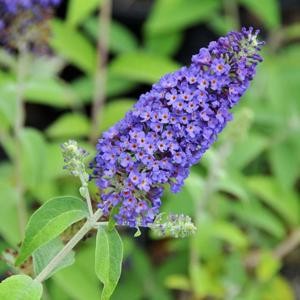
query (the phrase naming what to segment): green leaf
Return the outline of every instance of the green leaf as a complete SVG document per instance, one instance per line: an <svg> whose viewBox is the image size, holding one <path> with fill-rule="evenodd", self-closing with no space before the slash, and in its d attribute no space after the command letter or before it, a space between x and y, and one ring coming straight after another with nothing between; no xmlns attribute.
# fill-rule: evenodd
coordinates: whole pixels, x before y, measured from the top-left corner
<svg viewBox="0 0 300 300"><path fill-rule="evenodd" d="M167 33L151 35L146 36L145 45L146 49L150 52L157 54L168 56L170 56L176 53L180 46L183 39L183 34L180 32L170 32L172 33Z"/></svg>
<svg viewBox="0 0 300 300"><path fill-rule="evenodd" d="M45 268L48 264L59 252L63 247L64 245L60 239L56 238L56 239L52 240L48 243L42 246L37 250L33 253L33 262L34 272L36 276ZM71 265L75 262L75 258L74 251L72 251L68 253L68 254L55 268L48 276L47 278L52 277L53 274L62 269Z"/></svg>
<svg viewBox="0 0 300 300"><path fill-rule="evenodd" d="M16 68L17 62L16 56L12 53L3 47L3 48L0 49L0 64L5 67L12 70Z"/></svg>
<svg viewBox="0 0 300 300"><path fill-rule="evenodd" d="M25 89L25 95L27 102L40 104L47 105L60 108L68 107L74 105L78 101L77 96L69 87L65 82L56 78L42 78L37 79L32 79L26 82Z"/></svg>
<svg viewBox="0 0 300 300"><path fill-rule="evenodd" d="M130 30L120 23L112 20L110 29L109 46L110 50L114 53L121 53L133 51L137 48L137 41L135 37ZM91 35L96 42L98 39L99 22L98 18L91 18L86 21L83 26L87 32Z"/></svg>
<svg viewBox="0 0 300 300"><path fill-rule="evenodd" d="M294 39L299 38L300 34L300 24L299 22L295 22L295 23L290 24L284 27L286 28L283 29L284 33L284 36L289 39Z"/></svg>
<svg viewBox="0 0 300 300"><path fill-rule="evenodd" d="M46 79L50 79L56 76L62 71L65 66L65 62L61 57L45 55L40 56L36 56L33 52L30 58L30 68L27 69L28 75L29 80L33 79L34 80Z"/></svg>
<svg viewBox="0 0 300 300"><path fill-rule="evenodd" d="M125 99L116 99L111 101L105 105L103 112L103 118L100 125L100 131L104 131L111 127L113 125L124 117L127 112L132 108L136 101L132 99L128 99L124 98Z"/></svg>
<svg viewBox="0 0 300 300"><path fill-rule="evenodd" d="M261 254L260 258L259 263L256 269L256 273L257 277L260 281L265 282L269 281L279 270L281 265L279 260L272 253L267 251L263 251Z"/></svg>
<svg viewBox="0 0 300 300"><path fill-rule="evenodd" d="M188 4L186 0L157 0L154 5L153 9L146 23L145 29L149 33L155 34L162 33L172 32L181 30L193 24L209 20L210 17L213 13L219 7L220 1L216 0L188 0Z"/></svg>
<svg viewBox="0 0 300 300"><path fill-rule="evenodd" d="M40 207L31 217L27 225L25 233L25 238L15 264L19 265L23 262L36 250L62 233L67 228L74 223L88 216L88 212L86 204L81 199L69 196L62 197L58 197L50 200Z"/></svg>
<svg viewBox="0 0 300 300"><path fill-rule="evenodd" d="M242 203L238 202L226 201L223 205L226 203L226 209L229 215L233 215L237 218L241 220L245 224L247 224L263 230L267 232L280 240L284 236L285 232L284 226L280 219L275 216L270 210L265 208L260 204L258 200L251 198L248 202Z"/></svg>
<svg viewBox="0 0 300 300"><path fill-rule="evenodd" d="M63 161L60 145L59 143L49 143L47 147L46 153L47 161L46 161L44 166L47 180L50 181L59 177L67 176L65 171L62 167L64 162Z"/></svg>
<svg viewBox="0 0 300 300"><path fill-rule="evenodd" d="M46 150L46 143L44 138L42 134L38 131L34 129L30 128L26 128L22 130L20 137L21 144L22 162L22 176L23 180L28 188L33 189L41 182L42 182L45 176L44 169L44 165Z"/></svg>
<svg viewBox="0 0 300 300"><path fill-rule="evenodd" d="M135 83L129 80L115 76L109 72L108 73L107 85L106 94L108 96L114 96L125 93L131 90L135 85ZM87 77L82 77L72 82L72 87L74 91L78 96L81 102L86 103L90 103L93 97L94 83L94 79Z"/></svg>
<svg viewBox="0 0 300 300"><path fill-rule="evenodd" d="M179 274L171 274L173 275L169 275L165 280L165 285L170 289L174 289L184 291L190 291L191 287L189 278L185 275Z"/></svg>
<svg viewBox="0 0 300 300"><path fill-rule="evenodd" d="M283 300L281 299L288 300L295 300L295 296L294 291L290 284L284 277L276 276L277 277L273 278L271 282L266 286L265 287L262 293L262 299L265 300Z"/></svg>
<svg viewBox="0 0 300 300"><path fill-rule="evenodd" d="M248 245L248 241L246 237L240 229L236 226L235 225L225 221L218 221L214 223L213 222L212 235L225 241L235 246L240 248L244 248Z"/></svg>
<svg viewBox="0 0 300 300"><path fill-rule="evenodd" d="M217 13L213 15L212 15L208 23L210 28L212 28L214 32L218 34L219 35L225 35L228 33L227 32L231 31L235 28L237 28L236 20L231 16L227 15L221 15L221 13Z"/></svg>
<svg viewBox="0 0 300 300"><path fill-rule="evenodd" d="M236 143L232 152L228 159L228 165L229 165L233 168L239 169L243 168L253 161L256 158L264 151L267 145L267 142L265 138L260 135L256 134L251 134L246 137L240 142Z"/></svg>
<svg viewBox="0 0 300 300"><path fill-rule="evenodd" d="M299 175L300 170L300 166L297 162L299 157L299 153L297 147L291 143L288 139L285 143L275 144L270 150L269 155L272 169L278 180L281 185L281 187L287 190L292 189L295 182Z"/></svg>
<svg viewBox="0 0 300 300"><path fill-rule="evenodd" d="M41 299L43 290L42 284L34 280L26 275L14 275L1 282L0 287L0 300L37 300Z"/></svg>
<svg viewBox="0 0 300 300"><path fill-rule="evenodd" d="M76 113L67 113L58 118L57 120L48 127L46 131L47 135L51 137L52 138L63 138L67 139L68 138L83 137L88 135L90 130L90 124L88 118L84 115Z"/></svg>
<svg viewBox="0 0 300 300"><path fill-rule="evenodd" d="M201 199L202 188L203 184L203 180L200 175L195 172L191 172L190 176L186 179L185 184L180 192L175 194L167 189L165 195L168 201L163 201L163 211L172 213L189 215L193 215L195 211L194 203L198 203L199 199ZM191 199L187 202L186 199Z"/></svg>
<svg viewBox="0 0 300 300"><path fill-rule="evenodd" d="M88 73L93 74L95 69L96 63L96 50L90 43L86 37L81 33L75 29L68 26L60 20L57 19L52 21L51 26L52 33L50 41L50 45L60 54L68 60L79 68Z"/></svg>
<svg viewBox="0 0 300 300"><path fill-rule="evenodd" d="M113 60L110 66L110 70L114 75L122 77L133 80L133 81L152 84L165 74L174 71L179 68L178 64L166 57L158 56L153 54L142 52L133 52L129 53L123 54Z"/></svg>
<svg viewBox="0 0 300 300"><path fill-rule="evenodd" d="M7 79L8 75L0 73L0 108L1 124L0 126L6 128L10 126L8 125L14 124L14 122L16 115L16 93L15 82L12 80Z"/></svg>
<svg viewBox="0 0 300 300"><path fill-rule="evenodd" d="M269 29L276 28L280 25L280 11L279 2L276 0L262 0L258 1L254 0L241 0L239 1L243 4L251 11L261 19L261 20Z"/></svg>
<svg viewBox="0 0 300 300"><path fill-rule="evenodd" d="M47 285L47 290L49 294L49 299L64 300L70 300L70 298L68 294L63 288L54 282L52 281L48 288L48 286Z"/></svg>
<svg viewBox="0 0 300 300"><path fill-rule="evenodd" d="M17 205L18 196L14 186L12 186L12 183L8 182L7 178L0 177L0 204L1 208L0 213L0 233L7 242L12 246L16 247L19 242L20 242L21 238L19 230L18 218L16 205Z"/></svg>
<svg viewBox="0 0 300 300"><path fill-rule="evenodd" d="M247 177L247 184L252 191L262 200L273 209L284 219L287 224L294 225L299 224L300 220L300 216L299 214L300 208L300 204L296 195L291 191L282 190L275 180L271 178L260 176Z"/></svg>
<svg viewBox="0 0 300 300"><path fill-rule="evenodd" d="M95 245L94 241L84 243L80 248L80 252L76 253L76 260L73 265L63 269L56 273L53 277L54 283L60 287L68 294L71 299L78 300L100 300L101 290L99 285L99 281L95 274L94 267L94 257ZM59 299L54 298L53 299L57 300Z"/></svg>
<svg viewBox="0 0 300 300"><path fill-rule="evenodd" d="M67 22L70 26L74 27L78 25L83 21L95 10L101 6L102 0L84 0L86 1L78 0L71 0L69 2L67 16Z"/></svg>
<svg viewBox="0 0 300 300"><path fill-rule="evenodd" d="M108 300L112 294L117 284L121 274L122 263L123 253L123 246L122 241L115 227L112 231L109 231L107 227L100 226L98 230L96 239L95 266L95 270L96 274L104 286L101 297L101 300Z"/></svg>

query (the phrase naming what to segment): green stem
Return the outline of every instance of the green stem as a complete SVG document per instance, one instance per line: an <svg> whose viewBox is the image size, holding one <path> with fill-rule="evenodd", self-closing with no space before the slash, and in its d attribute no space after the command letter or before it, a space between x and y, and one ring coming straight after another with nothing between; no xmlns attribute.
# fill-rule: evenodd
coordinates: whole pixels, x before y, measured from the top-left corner
<svg viewBox="0 0 300 300"><path fill-rule="evenodd" d="M88 191L87 182L84 178L84 177L81 173L80 178L80 179L82 186L82 188L86 189L87 192L86 192L84 196L86 200L90 216L91 217L93 216L93 212L92 203L91 199L90 194Z"/></svg>
<svg viewBox="0 0 300 300"><path fill-rule="evenodd" d="M241 25L240 24L240 19L239 14L238 5L236 0L223 0L223 5L225 13L225 16L231 17L234 22L234 28L235 30L239 30Z"/></svg>
<svg viewBox="0 0 300 300"><path fill-rule="evenodd" d="M97 51L97 65L95 73L94 88L94 93L92 109L92 126L90 138L90 142L96 142L99 130L100 122L102 118L102 113L105 101L106 93L107 69L107 64L109 52L109 39L111 18L112 4L112 0L104 0L102 4L100 13L99 14L99 27Z"/></svg>
<svg viewBox="0 0 300 300"><path fill-rule="evenodd" d="M27 222L28 216L26 205L24 198L24 194L25 190L22 178L22 163L21 140L21 134L24 126L25 118L24 95L24 83L26 74L27 64L27 50L25 45L20 47L17 67L17 82L16 105L16 117L14 127L14 136L15 142L14 157L13 161L15 169L15 181L17 196L17 209L19 224L19 229L22 238L24 236L25 228Z"/></svg>
<svg viewBox="0 0 300 300"><path fill-rule="evenodd" d="M94 228L95 224L99 219L102 215L102 210L98 209L92 217L88 219L84 225L81 228L72 238L63 248L49 263L41 272L42 273L38 274L35 280L42 283L51 273L68 254L83 238L92 228Z"/></svg>
<svg viewBox="0 0 300 300"><path fill-rule="evenodd" d="M195 212L195 220L194 220L196 228L201 228L201 221L205 218L205 214L207 210L207 206L212 197L217 190L220 173L224 166L223 166L230 152L231 142L223 143L215 155L213 162L209 169L209 173L206 181L204 184L203 189L204 193L200 200L196 203ZM194 294L198 295L198 288L199 284L198 279L198 270L201 266L201 256L198 247L197 235L193 235L190 240L190 260L189 264L190 274L192 281L192 285Z"/></svg>

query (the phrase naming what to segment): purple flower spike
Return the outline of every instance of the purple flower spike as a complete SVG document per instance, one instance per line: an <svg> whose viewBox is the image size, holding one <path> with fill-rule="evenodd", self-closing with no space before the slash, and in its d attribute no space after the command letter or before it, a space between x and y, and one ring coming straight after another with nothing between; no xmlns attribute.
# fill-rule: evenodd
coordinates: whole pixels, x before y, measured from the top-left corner
<svg viewBox="0 0 300 300"><path fill-rule="evenodd" d="M257 40L258 31L243 28L240 32L231 32L217 41L211 42L207 48L201 48L198 54L193 56L191 65L175 72L162 77L159 82L154 84L151 90L141 96L133 108L126 116L99 139L97 146L97 154L94 161L93 166L96 183L101 190L102 196L99 206L108 215L114 206L118 206L118 213L114 216L118 224L132 226L146 226L152 223L159 212L164 185L169 184L172 192L178 192L189 174L189 168L200 160L204 153L214 142L218 135L232 118L230 110L239 100L248 87L255 74L255 66L263 60L258 53L264 43Z"/></svg>
<svg viewBox="0 0 300 300"><path fill-rule="evenodd" d="M0 44L9 48L20 48L19 46L23 44L43 44L45 37L48 33L48 29L45 26L46 21L51 16L52 8L60 4L61 0L0 0Z"/></svg>

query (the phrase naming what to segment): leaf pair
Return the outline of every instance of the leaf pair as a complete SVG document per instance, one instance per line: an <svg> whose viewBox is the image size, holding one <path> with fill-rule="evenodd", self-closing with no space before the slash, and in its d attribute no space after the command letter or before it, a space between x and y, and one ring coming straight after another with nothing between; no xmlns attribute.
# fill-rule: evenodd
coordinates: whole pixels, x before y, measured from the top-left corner
<svg viewBox="0 0 300 300"><path fill-rule="evenodd" d="M62 197L58 197L48 201L35 212L31 217L26 228L25 234L25 238L15 265L20 265L32 254L41 247L57 237L72 224L88 216L88 212L86 204L81 199L70 196L66 196Z"/></svg>
<svg viewBox="0 0 300 300"><path fill-rule="evenodd" d="M33 253L35 273L38 273L47 265L53 256L55 256L62 246L61 242L57 238L64 230L74 223L88 216L86 204L78 198L68 196L51 199L35 212L30 219L26 229L25 238L16 262L17 266L21 264ZM106 227L99 226L96 243L95 266L95 270L98 277L104 286L101 300L109 299L120 277L123 252L123 248L121 239L116 229L110 230ZM34 282L30 282L30 277L17 277L13 276L4 287L15 281L20 282L20 286L23 284L28 286L32 292L39 296L39 285ZM61 262L61 264L56 269L72 264L74 260L72 255ZM20 299L27 299L24 294ZM1 284L0 295L3 288ZM4 295L1 299L6 299ZM38 299L38 296L34 296Z"/></svg>

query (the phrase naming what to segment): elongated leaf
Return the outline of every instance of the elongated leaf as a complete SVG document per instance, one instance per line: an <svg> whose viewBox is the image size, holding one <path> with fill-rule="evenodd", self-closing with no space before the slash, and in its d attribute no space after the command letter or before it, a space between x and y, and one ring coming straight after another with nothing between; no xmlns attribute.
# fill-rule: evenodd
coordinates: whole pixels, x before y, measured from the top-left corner
<svg viewBox="0 0 300 300"><path fill-rule="evenodd" d="M183 39L183 34L180 32L172 32L170 33L150 35L146 36L145 45L146 48L151 52L157 54L169 56L175 54L180 46L181 43Z"/></svg>
<svg viewBox="0 0 300 300"><path fill-rule="evenodd" d="M251 190L258 196L268 205L272 207L285 221L287 224L294 225L299 224L300 220L300 213L299 215L300 208L300 204L297 197L294 193L290 191L282 190L278 185L276 181L271 178L256 176L247 179L247 183Z"/></svg>
<svg viewBox="0 0 300 300"><path fill-rule="evenodd" d="M37 300L41 299L43 289L42 284L38 282L33 280L33 279L26 275L14 275L3 281L0 285L0 300Z"/></svg>
<svg viewBox="0 0 300 300"><path fill-rule="evenodd" d="M189 0L188 2L185 0L157 0L154 6L150 16L146 24L146 31L153 34L162 33L172 32L177 31L193 24L205 21L209 19L212 14L218 7L220 2L217 0Z"/></svg>
<svg viewBox="0 0 300 300"><path fill-rule="evenodd" d="M78 0L70 0L69 3L67 17L67 21L68 25L72 26L76 26L78 25L88 17L91 12L99 7L102 2L102 0L84 0L86 1Z"/></svg>
<svg viewBox="0 0 300 300"><path fill-rule="evenodd" d="M75 104L77 100L77 96L67 85L67 84L62 81L55 78L48 78L44 79L32 79L26 83L25 90L25 94L27 102L34 103L56 107L61 108L65 107L69 107Z"/></svg>
<svg viewBox="0 0 300 300"><path fill-rule="evenodd" d="M166 57L157 56L149 53L143 52L131 52L118 56L111 64L111 72L117 76L123 77L134 81L146 83L153 83L158 80L161 76L165 74L173 71L179 68L178 64Z"/></svg>
<svg viewBox="0 0 300 300"><path fill-rule="evenodd" d="M63 247L64 245L60 239L58 238L57 238L44 245L37 250L33 253L33 264L35 275L38 275L48 264ZM75 258L74 251L72 251L68 253L68 254L55 268L48 276L47 278L52 276L55 273L63 268L67 267L71 265L75 262Z"/></svg>
<svg viewBox="0 0 300 300"><path fill-rule="evenodd" d="M99 281L94 271L94 261L95 257L94 253L95 249L95 244L93 240L89 242L84 244L80 249L76 255L76 260L73 265L63 269L58 272L52 277L56 285L62 288L69 296L69 298L76 300L100 300L101 290L99 285Z"/></svg>
<svg viewBox="0 0 300 300"><path fill-rule="evenodd" d="M95 264L95 268L96 274L100 280L104 285L103 292L102 290L101 300L108 300L112 294L115 288L120 277L121 273L123 254L123 246L122 241L116 229L109 231L107 227L100 226L97 233L96 241Z"/></svg>
<svg viewBox="0 0 300 300"><path fill-rule="evenodd" d="M244 139L240 142L236 144L234 148L232 153L229 158L229 164L230 166L238 169L244 167L252 161L258 156L259 156L266 147L267 143L265 137L264 139L261 135L255 134L250 134Z"/></svg>
<svg viewBox="0 0 300 300"><path fill-rule="evenodd" d="M103 119L101 120L100 131L102 131L106 130L114 124L123 118L128 111L132 108L135 102L133 99L128 99L124 98L126 99L116 99L110 102L106 105L105 104L103 115Z"/></svg>
<svg viewBox="0 0 300 300"><path fill-rule="evenodd" d="M1 123L0 128L6 128L10 125L13 124L16 116L16 93L15 84L13 80L9 80L7 75L5 74L1 74L0 72L0 109Z"/></svg>
<svg viewBox="0 0 300 300"><path fill-rule="evenodd" d="M278 218L267 209L262 206L257 200L251 198L250 202L244 203L230 203L229 206L230 213L240 219L245 223L263 230L271 234L275 237L279 239L283 237L285 233L285 229L283 224L279 218Z"/></svg>
<svg viewBox="0 0 300 300"><path fill-rule="evenodd" d="M115 96L130 91L135 85L135 83L130 80L126 80L125 78L115 76L109 72L108 74L107 87L106 92L107 96ZM90 103L92 100L94 88L94 79L92 78L86 77L82 77L73 82L72 87L75 92L82 103Z"/></svg>
<svg viewBox="0 0 300 300"><path fill-rule="evenodd" d="M30 68L28 68L27 73L28 71L28 76L27 76L29 80L33 80L50 79L56 76L62 71L65 66L66 62L60 57L54 56L45 56L47 55L41 56L37 56L33 54L33 56L31 60L30 61Z"/></svg>
<svg viewBox="0 0 300 300"><path fill-rule="evenodd" d="M288 300L295 300L295 293L291 285L285 278L280 276L277 276L273 278L262 292L262 294L260 298L266 300L283 300L281 299Z"/></svg>
<svg viewBox="0 0 300 300"><path fill-rule="evenodd" d="M64 289L52 281L52 283L49 287L47 291L48 291L50 299L65 300L70 300L70 298L69 296Z"/></svg>
<svg viewBox="0 0 300 300"><path fill-rule="evenodd" d="M297 147L288 141L286 143L278 144L273 146L270 150L270 160L272 169L276 176L282 188L287 190L292 189L293 186L300 173L300 166L297 162L299 157L299 153Z"/></svg>
<svg viewBox="0 0 300 300"><path fill-rule="evenodd" d="M46 132L50 137L55 138L71 138L80 137L88 135L88 134L90 130L90 126L89 121L85 115L79 114L70 113L68 114L64 114L48 127Z"/></svg>
<svg viewBox="0 0 300 300"><path fill-rule="evenodd" d="M255 15L259 16L261 20L269 29L278 27L280 23L280 11L279 2L276 0L262 0L258 1L254 0L241 0L241 4L242 3L251 11L255 13Z"/></svg>
<svg viewBox="0 0 300 300"><path fill-rule="evenodd" d="M244 248L248 245L248 242L246 237L240 229L236 226L228 222L224 221L218 221L213 224L212 235L213 235L237 247Z"/></svg>
<svg viewBox="0 0 300 300"><path fill-rule="evenodd" d="M15 247L20 241L21 237L20 237L18 220L17 209L17 194L15 188L12 184L7 181L6 182L7 178L0 177L0 204L1 208L0 213L0 233L3 238L11 245Z"/></svg>
<svg viewBox="0 0 300 300"><path fill-rule="evenodd" d="M36 250L58 236L60 234L67 228L74 223L88 216L87 206L81 199L69 196L65 196L61 197L58 197L48 201L36 211L31 217L26 228L25 234L25 238L15 264L19 265L23 262Z"/></svg>
<svg viewBox="0 0 300 300"><path fill-rule="evenodd" d="M43 167L45 158L46 150L46 143L44 138L42 134L37 130L31 128L27 128L22 130L20 139L21 139L22 166L22 174L23 180L28 188L33 189L37 185L42 182L45 176L44 169Z"/></svg>
<svg viewBox="0 0 300 300"><path fill-rule="evenodd" d="M68 26L63 22L56 19L51 23L52 35L50 41L51 46L60 54L67 59L67 60L83 70L88 73L93 73L95 69L96 63L96 50L82 34L78 31Z"/></svg>
<svg viewBox="0 0 300 300"><path fill-rule="evenodd" d="M272 253L267 251L263 251L261 254L258 265L256 269L256 275L258 279L262 282L267 282L271 280L276 274L281 266L281 265L278 258L274 257Z"/></svg>
<svg viewBox="0 0 300 300"><path fill-rule="evenodd" d="M110 30L109 46L111 51L115 53L120 53L132 51L137 48L137 41L134 35L122 24L112 20ZM97 18L90 18L83 25L85 29L91 36L96 42L98 39L99 22Z"/></svg>

